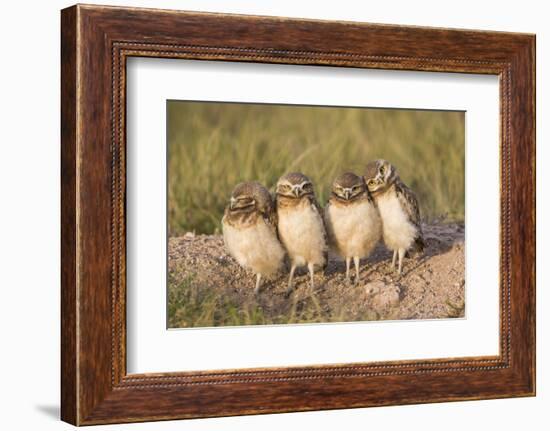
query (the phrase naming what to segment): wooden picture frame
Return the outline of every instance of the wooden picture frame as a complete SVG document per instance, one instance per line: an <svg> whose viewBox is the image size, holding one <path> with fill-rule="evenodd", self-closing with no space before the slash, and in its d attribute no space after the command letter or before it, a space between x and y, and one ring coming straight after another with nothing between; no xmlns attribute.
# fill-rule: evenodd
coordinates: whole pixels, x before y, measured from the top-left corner
<svg viewBox="0 0 550 431"><path fill-rule="evenodd" d="M535 35L262 17L79 5L62 10L61 21L62 237L61 416L64 421L77 425L345 408L525 396L535 395ZM126 373L125 266L125 134L126 60L132 56L311 65L327 65L344 67L491 74L500 76L501 161L500 278L500 352L498 356L278 368L146 374Z"/></svg>

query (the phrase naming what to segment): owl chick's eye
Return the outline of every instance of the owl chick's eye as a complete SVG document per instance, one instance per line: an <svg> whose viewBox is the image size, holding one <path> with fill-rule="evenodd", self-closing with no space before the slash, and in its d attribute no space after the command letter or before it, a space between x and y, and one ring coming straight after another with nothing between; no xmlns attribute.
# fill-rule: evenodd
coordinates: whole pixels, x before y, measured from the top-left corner
<svg viewBox="0 0 550 431"><path fill-rule="evenodd" d="M386 170L385 166L381 166L379 170L380 172L380 174L384 175L386 171Z"/></svg>
<svg viewBox="0 0 550 431"><path fill-rule="evenodd" d="M370 179L372 180L369 180L367 184L370 186L374 186L375 184L374 180Z"/></svg>

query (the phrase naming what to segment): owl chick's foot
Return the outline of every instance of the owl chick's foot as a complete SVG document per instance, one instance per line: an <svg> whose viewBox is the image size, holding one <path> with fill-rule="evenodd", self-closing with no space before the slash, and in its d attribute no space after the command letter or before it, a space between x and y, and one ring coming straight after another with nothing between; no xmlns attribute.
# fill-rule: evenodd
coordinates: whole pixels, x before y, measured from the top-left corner
<svg viewBox="0 0 550 431"><path fill-rule="evenodd" d="M261 274L257 274L256 277L256 283L254 291L254 294L257 295L260 293L261 283Z"/></svg>
<svg viewBox="0 0 550 431"><path fill-rule="evenodd" d="M287 297L291 295L294 289L293 284L293 278L296 267L295 265L292 265L290 271L288 283L287 288L285 294Z"/></svg>
<svg viewBox="0 0 550 431"><path fill-rule="evenodd" d="M313 294L314 288L314 264L312 263L308 263L308 268L310 276L310 290Z"/></svg>
<svg viewBox="0 0 550 431"><path fill-rule="evenodd" d="M346 257L346 270L345 281L346 285L350 285L351 283L350 275L350 271L351 257Z"/></svg>
<svg viewBox="0 0 550 431"><path fill-rule="evenodd" d="M394 272L396 267L397 255L397 250L395 250L393 251L393 255L392 259L390 264L389 262L389 266L390 267L386 266L386 275L392 275Z"/></svg>
<svg viewBox="0 0 550 431"><path fill-rule="evenodd" d="M398 252L398 267L397 271L400 277L402 274L402 266L403 260L406 250L404 249L399 249Z"/></svg>
<svg viewBox="0 0 550 431"><path fill-rule="evenodd" d="M356 256L352 259L354 259L354 263L356 272L356 276L354 282L355 286L356 285L359 283L360 279L360 258L357 256Z"/></svg>

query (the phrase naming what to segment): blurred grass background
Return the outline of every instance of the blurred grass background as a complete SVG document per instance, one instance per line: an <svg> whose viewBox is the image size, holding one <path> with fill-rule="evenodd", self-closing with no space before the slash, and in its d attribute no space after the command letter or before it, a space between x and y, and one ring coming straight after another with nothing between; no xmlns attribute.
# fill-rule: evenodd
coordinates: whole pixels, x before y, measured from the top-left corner
<svg viewBox="0 0 550 431"><path fill-rule="evenodd" d="M167 105L168 131L168 214L169 236L177 236L189 231L197 233L219 233L224 208L235 185L242 181L257 180L271 190L280 176L291 171L301 171L313 180L319 202L324 205L330 193L331 182L340 172L351 171L361 175L367 162L377 158L387 159L396 166L403 181L416 192L424 220L464 221L465 193L465 118L463 112L357 108L313 107L300 106L169 101Z"/></svg>

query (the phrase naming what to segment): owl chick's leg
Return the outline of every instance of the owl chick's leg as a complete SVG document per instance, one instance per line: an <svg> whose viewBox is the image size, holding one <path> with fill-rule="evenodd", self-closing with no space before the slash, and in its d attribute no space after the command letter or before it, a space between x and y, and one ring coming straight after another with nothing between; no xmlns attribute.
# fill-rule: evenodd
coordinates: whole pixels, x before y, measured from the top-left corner
<svg viewBox="0 0 550 431"><path fill-rule="evenodd" d="M349 275L350 269L351 257L346 257L346 283L349 283L350 279Z"/></svg>
<svg viewBox="0 0 550 431"><path fill-rule="evenodd" d="M312 263L308 263L308 268L310 275L310 287L312 292L313 292L314 286L314 264Z"/></svg>
<svg viewBox="0 0 550 431"><path fill-rule="evenodd" d="M397 255L398 251L396 250L394 250L393 253L392 263L391 267L392 271L394 267L395 267Z"/></svg>
<svg viewBox="0 0 550 431"><path fill-rule="evenodd" d="M360 272L360 260L359 256L354 256L354 261L356 273L355 283L357 284L359 282Z"/></svg>
<svg viewBox="0 0 550 431"><path fill-rule="evenodd" d="M261 283L261 274L258 273L256 276L256 285L253 293L257 295L260 291Z"/></svg>
<svg viewBox="0 0 550 431"><path fill-rule="evenodd" d="M291 266L289 277L288 285L286 293L287 293L287 295L291 293L293 289L293 277L296 267L297 266L293 263Z"/></svg>
<svg viewBox="0 0 550 431"><path fill-rule="evenodd" d="M401 248L401 249L398 250L398 258L399 256L398 265L398 274L400 274L401 276L402 270L402 264L403 258L405 254L406 250Z"/></svg>

